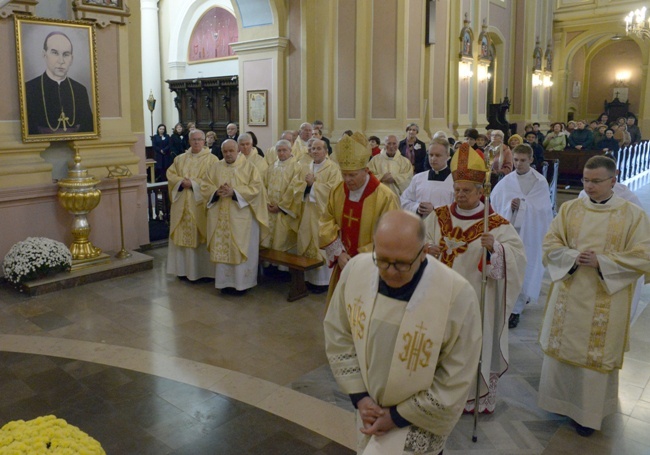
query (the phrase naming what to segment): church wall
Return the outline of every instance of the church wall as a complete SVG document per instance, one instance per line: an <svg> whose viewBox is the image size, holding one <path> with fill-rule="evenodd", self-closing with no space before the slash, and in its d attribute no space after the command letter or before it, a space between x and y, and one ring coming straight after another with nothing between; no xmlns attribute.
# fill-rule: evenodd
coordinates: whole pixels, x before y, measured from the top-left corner
<svg viewBox="0 0 650 455"><path fill-rule="evenodd" d="M290 0L288 35L289 43L287 51L288 79L288 119L300 119L302 99L301 94L302 70L302 57L301 10L300 0Z"/></svg>
<svg viewBox="0 0 650 455"><path fill-rule="evenodd" d="M88 215L92 230L91 241L97 246L108 251L116 251L120 248L118 207L116 181L106 179L107 166L119 165L127 167L133 176L124 180L122 196L126 247L132 249L148 243L147 202L144 168L144 149L142 111L140 103L130 101L143 99L140 84L141 67L138 62L140 58L140 29L139 0L128 2L132 9L128 25L110 25L104 29L98 28L96 32L100 123L101 127L101 138L92 140L28 143L22 143L20 124L13 17L0 20L0 37L5 45L0 47L0 58L6 63L0 81L4 82L6 101L0 105L0 165L0 216L3 234L0 238L0 259L14 243L30 236L46 236L69 244L72 238L70 232L72 217L59 205L55 180L64 176L75 151L79 152L84 167L101 182L97 185L102 191L101 203ZM70 2L63 0L49 0L38 5L36 11L39 17L73 20Z"/></svg>
<svg viewBox="0 0 650 455"><path fill-rule="evenodd" d="M589 83L588 87L589 93L586 112L589 119L596 118L603 110L603 100L612 101L615 93L620 89L616 84L616 73L620 71L630 71L629 83L620 85L628 89L628 99L630 103L630 109L633 113L638 111L641 93L642 71L637 62L641 61L641 52L638 45L629 39L610 43L594 54L589 62ZM625 101L621 95L621 101Z"/></svg>

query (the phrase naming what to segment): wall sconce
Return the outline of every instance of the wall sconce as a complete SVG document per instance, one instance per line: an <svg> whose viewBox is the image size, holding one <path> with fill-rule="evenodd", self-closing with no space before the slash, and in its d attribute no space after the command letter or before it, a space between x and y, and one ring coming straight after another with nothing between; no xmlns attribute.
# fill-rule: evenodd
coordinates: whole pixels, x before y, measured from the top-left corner
<svg viewBox="0 0 650 455"><path fill-rule="evenodd" d="M466 61L461 61L459 64L459 78L462 80L466 80L470 79L473 75L472 66L471 68L471 63Z"/></svg>
<svg viewBox="0 0 650 455"><path fill-rule="evenodd" d="M631 76L631 72L627 70L621 70L616 72L615 77L615 86L619 87L623 87L628 85Z"/></svg>
<svg viewBox="0 0 650 455"><path fill-rule="evenodd" d="M544 88L549 88L554 85L553 84L551 74L545 74L543 77L543 82L542 84Z"/></svg>
<svg viewBox="0 0 650 455"><path fill-rule="evenodd" d="M491 75L488 70L488 65L484 64L483 64L479 62L478 69L478 74L477 74L479 82L485 82L490 80L491 79Z"/></svg>
<svg viewBox="0 0 650 455"><path fill-rule="evenodd" d="M532 86L534 87L538 87L542 85L543 83L543 81L538 72L534 72L532 78Z"/></svg>

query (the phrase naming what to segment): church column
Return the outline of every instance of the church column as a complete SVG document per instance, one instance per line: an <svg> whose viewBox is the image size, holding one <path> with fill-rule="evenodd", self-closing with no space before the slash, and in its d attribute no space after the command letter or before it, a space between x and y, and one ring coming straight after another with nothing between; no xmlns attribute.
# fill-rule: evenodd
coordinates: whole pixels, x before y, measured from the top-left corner
<svg viewBox="0 0 650 455"><path fill-rule="evenodd" d="M153 126L154 130L153 134L157 134L155 130L158 124L162 123L162 104L161 81L159 34L158 5L158 0L141 0L141 14L142 18L141 23L142 29L141 34L142 38L141 43L142 66L143 70L142 75L142 93L146 99L151 92L157 101L155 109L153 113ZM147 146L151 145L151 113L149 110L145 99L143 99L145 142ZM169 135L173 125L168 125Z"/></svg>
<svg viewBox="0 0 650 455"><path fill-rule="evenodd" d="M274 144L282 131L287 117L285 87L285 58L288 39L283 37L276 37L231 43L231 46L238 56L239 64L239 119L240 131L253 129L258 138L259 144ZM267 90L266 108L267 112L266 125L260 125L250 128L247 117L247 109L248 105L247 94L248 90Z"/></svg>

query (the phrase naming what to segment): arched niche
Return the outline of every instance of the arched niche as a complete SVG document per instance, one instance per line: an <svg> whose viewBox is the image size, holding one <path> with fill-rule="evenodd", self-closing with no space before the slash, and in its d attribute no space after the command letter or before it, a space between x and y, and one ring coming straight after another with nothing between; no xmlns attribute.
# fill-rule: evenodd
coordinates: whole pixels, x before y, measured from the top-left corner
<svg viewBox="0 0 650 455"><path fill-rule="evenodd" d="M235 53L230 45L232 43L238 42L238 28L237 21L233 13L222 7L215 6L204 13L196 23L192 31L187 51L188 59L188 63L194 63L218 60L218 59L235 57Z"/></svg>

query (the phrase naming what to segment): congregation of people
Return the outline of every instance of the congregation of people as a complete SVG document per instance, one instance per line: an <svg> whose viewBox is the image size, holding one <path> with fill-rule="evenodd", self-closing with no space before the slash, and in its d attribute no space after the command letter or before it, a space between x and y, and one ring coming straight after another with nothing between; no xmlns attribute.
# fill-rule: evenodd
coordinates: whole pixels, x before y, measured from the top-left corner
<svg viewBox="0 0 650 455"><path fill-rule="evenodd" d="M497 385L509 365L508 332L517 327L526 307L539 301L545 270L552 281L540 338L544 359L539 390L539 407L572 418L579 435L586 436L600 429L604 417L616 411L618 379L640 282L650 277L650 222L644 210L628 200L616 180L615 156L620 147L642 141L635 116L611 122L602 114L596 122L556 122L545 135L537 123L526 126L523 136L492 130L482 134L470 127L458 141L438 131L427 144L419 138L419 125L409 123L402 135L388 134L382 139L347 130L335 143L323 136L323 122L303 123L297 131L285 130L271 148L261 150L252 132L240 133L236 124L228 124L227 137L220 142L214 133L176 125L170 137L162 124L153 138L157 180L167 180L171 205L167 272L187 281L212 280L222 294L238 296L257 285L259 272L281 275L285 269L260 261L259 251L266 248L322 261L322 265L305 273L306 286L315 294L327 292L325 324L326 353L336 380L358 411L359 453L393 453L390 448L427 448L419 453L441 454L446 439L463 412L498 413ZM548 182L541 172L545 150L604 150L588 160L583 173L584 196L564 204L555 218Z"/></svg>

